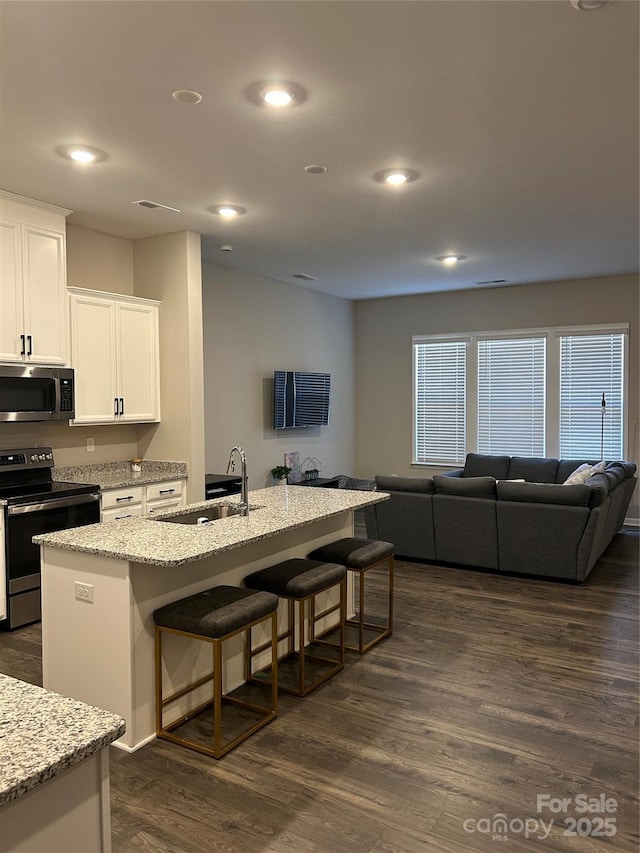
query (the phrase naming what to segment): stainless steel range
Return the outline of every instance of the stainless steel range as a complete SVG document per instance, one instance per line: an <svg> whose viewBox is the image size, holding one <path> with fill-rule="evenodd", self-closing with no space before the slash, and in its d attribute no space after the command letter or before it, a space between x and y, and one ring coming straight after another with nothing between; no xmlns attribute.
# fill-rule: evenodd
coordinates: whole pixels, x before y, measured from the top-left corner
<svg viewBox="0 0 640 853"><path fill-rule="evenodd" d="M15 450L0 450L0 627L9 630L41 619L40 547L33 544L32 537L38 534L100 522L100 488L96 485L52 481L53 453L51 448L23 448Z"/></svg>

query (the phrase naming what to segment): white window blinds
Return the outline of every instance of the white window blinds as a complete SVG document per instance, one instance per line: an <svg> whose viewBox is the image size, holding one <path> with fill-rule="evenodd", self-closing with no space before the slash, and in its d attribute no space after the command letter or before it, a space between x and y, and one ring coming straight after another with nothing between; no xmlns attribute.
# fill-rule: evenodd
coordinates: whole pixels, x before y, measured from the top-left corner
<svg viewBox="0 0 640 853"><path fill-rule="evenodd" d="M533 456L545 456L545 338L541 336L517 339L478 340L478 451L482 453Z"/></svg>
<svg viewBox="0 0 640 853"><path fill-rule="evenodd" d="M560 458L623 459L624 334L596 334L591 335L568 335L560 337ZM603 393L606 401L606 408L603 415L601 404Z"/></svg>
<svg viewBox="0 0 640 853"><path fill-rule="evenodd" d="M463 463L466 455L465 415L466 385L466 340L453 340L414 344L415 448L415 462L430 462Z"/></svg>

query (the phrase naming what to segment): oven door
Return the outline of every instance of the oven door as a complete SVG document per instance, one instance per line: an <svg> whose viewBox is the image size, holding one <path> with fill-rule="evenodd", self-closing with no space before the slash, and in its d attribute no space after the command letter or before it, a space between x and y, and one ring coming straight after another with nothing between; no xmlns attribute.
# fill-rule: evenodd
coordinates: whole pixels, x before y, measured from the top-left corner
<svg viewBox="0 0 640 853"><path fill-rule="evenodd" d="M6 515L5 550L7 601L7 628L14 628L40 619L41 614L40 599L40 547L32 542L32 536L99 522L100 516L100 493L55 498L36 503L21 504L8 506Z"/></svg>

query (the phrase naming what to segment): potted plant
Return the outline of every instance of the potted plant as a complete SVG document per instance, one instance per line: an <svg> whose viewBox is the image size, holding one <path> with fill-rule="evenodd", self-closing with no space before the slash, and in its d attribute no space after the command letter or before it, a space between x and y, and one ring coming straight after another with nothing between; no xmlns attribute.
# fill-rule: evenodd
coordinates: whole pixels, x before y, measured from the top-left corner
<svg viewBox="0 0 640 853"><path fill-rule="evenodd" d="M272 478L282 484L286 483L286 479L291 471L291 468L285 465L276 466L270 470L270 474Z"/></svg>

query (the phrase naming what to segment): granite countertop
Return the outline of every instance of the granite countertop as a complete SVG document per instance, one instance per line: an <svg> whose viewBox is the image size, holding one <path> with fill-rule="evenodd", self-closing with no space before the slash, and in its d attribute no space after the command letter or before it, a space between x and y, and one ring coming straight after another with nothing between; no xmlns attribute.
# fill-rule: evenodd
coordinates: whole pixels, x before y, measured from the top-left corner
<svg viewBox="0 0 640 853"><path fill-rule="evenodd" d="M0 673L0 806L7 804L38 785L91 756L125 733L125 720L109 712L13 678Z"/></svg>
<svg viewBox="0 0 640 853"><path fill-rule="evenodd" d="M177 566L196 561L301 527L316 521L380 502L391 497L385 492L316 488L286 485L249 492L250 513L247 517L237 516L217 520L208 525L200 526L158 522L161 518L207 508L217 504L239 503L239 497L200 502L150 517L134 517L34 536L36 544L161 566Z"/></svg>
<svg viewBox="0 0 640 853"><path fill-rule="evenodd" d="M57 467L53 469L52 476L55 481L82 483L89 483L97 485L102 489L111 489L143 485L177 479L186 479L188 475L188 463L182 462L143 460L141 464L141 472L133 472L129 461L91 464L81 466Z"/></svg>

